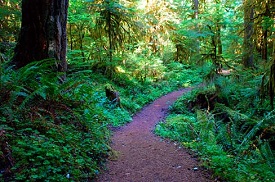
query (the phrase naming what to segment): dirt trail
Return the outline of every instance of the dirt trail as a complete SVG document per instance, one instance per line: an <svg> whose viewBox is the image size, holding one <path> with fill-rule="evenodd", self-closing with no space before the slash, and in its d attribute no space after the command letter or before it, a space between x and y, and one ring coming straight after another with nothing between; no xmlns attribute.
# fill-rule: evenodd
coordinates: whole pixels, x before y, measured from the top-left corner
<svg viewBox="0 0 275 182"><path fill-rule="evenodd" d="M112 139L112 148L117 151L118 154L116 158L107 162L107 171L96 180L99 182L107 181L112 182L196 182L215 181L210 179L210 175L206 172L200 169L201 168L196 169L199 165L198 161L190 155L188 153L185 149L179 147L172 142L163 141L160 137L155 136L152 131L153 131L157 122L164 119L167 113L169 106L180 96L184 93L189 91L192 89L188 88L173 92L158 99L146 107L134 116L132 122L114 132Z"/></svg>

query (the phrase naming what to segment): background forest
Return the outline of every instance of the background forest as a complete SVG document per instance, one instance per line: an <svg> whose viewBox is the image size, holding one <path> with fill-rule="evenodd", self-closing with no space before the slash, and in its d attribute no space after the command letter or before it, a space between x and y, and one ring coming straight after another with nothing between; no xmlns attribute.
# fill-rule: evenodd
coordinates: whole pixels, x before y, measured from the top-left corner
<svg viewBox="0 0 275 182"><path fill-rule="evenodd" d="M11 64L16 56L16 47L21 25L21 0L0 0L0 161L0 181L66 181L68 177L74 181L92 181L100 172L106 160L113 152L109 146L110 128L120 126L131 121L131 116L146 104L163 95L179 88L202 84L181 98L170 109L171 115L156 127L155 134L181 142L185 146L196 152L205 167L212 170L214 175L228 181L275 181L275 115L274 106L275 82L275 39L274 28L275 2L271 0L127 0L70 0L69 4L67 24L67 57L68 69L64 80L64 74L55 70L56 60L49 59L37 60L15 70ZM105 87L119 92L121 103L108 99L105 94Z"/></svg>

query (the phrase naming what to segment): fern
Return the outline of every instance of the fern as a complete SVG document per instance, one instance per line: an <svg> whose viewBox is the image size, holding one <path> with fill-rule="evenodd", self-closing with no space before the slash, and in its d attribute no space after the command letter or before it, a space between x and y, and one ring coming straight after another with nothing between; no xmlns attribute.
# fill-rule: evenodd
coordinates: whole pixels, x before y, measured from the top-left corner
<svg viewBox="0 0 275 182"><path fill-rule="evenodd" d="M226 113L235 121L243 122L246 121L252 122L256 122L255 120L246 115L241 113L238 111L232 109L224 105L225 104L216 103L215 108L216 111L220 110Z"/></svg>
<svg viewBox="0 0 275 182"><path fill-rule="evenodd" d="M200 130L199 134L200 140L201 140L206 143L210 144L214 144L216 143L215 134L215 130L216 130L215 126L214 115L210 113L207 113L203 111L199 110L197 110L197 119L200 124Z"/></svg>
<svg viewBox="0 0 275 182"><path fill-rule="evenodd" d="M58 74L54 68L54 61L50 60L43 61L35 62L15 71L7 69L1 73L0 118L1 122L0 127L7 132L9 137L7 139L12 150L12 155L17 159L15 164L11 169L7 169L13 176L2 172L0 178L8 176L12 181L17 180L24 181L31 178L44 181L45 180L64 179L64 174L69 172L77 179L85 179L93 177L98 171L103 157L106 157L109 149L108 144L108 134L106 118L102 114L102 110L96 109L95 102L91 97L93 91L92 86L87 80L87 75L91 72L75 74L82 77L78 83L73 77L62 83L58 81ZM82 111L88 108L92 114L87 114ZM87 103L81 104L84 101L78 100L85 97ZM47 168L47 176L45 176L44 169ZM85 84L85 90L77 91L81 89ZM56 150L48 150L53 147Z"/></svg>
<svg viewBox="0 0 275 182"><path fill-rule="evenodd" d="M267 163L270 167L275 172L274 168L275 166L275 158L272 150L271 150L269 142L265 141L262 141L262 140L258 138L258 142L260 147L259 146L260 152L262 156L267 162Z"/></svg>
<svg viewBox="0 0 275 182"><path fill-rule="evenodd" d="M273 126L274 126L275 114L275 110L274 110L269 113L260 121L248 132L242 141L239 147L239 151L243 150L243 149L248 147L250 142L251 142L251 139L256 136L256 133L260 130Z"/></svg>
<svg viewBox="0 0 275 182"><path fill-rule="evenodd" d="M48 86L42 86L36 90L32 91L29 95L27 95L21 104L20 104L18 109L23 110L25 107L26 109L26 104L31 101L35 99L39 99L39 101L42 97L42 99L46 100L46 95L45 91L47 87ZM40 97L40 98L35 98L38 94Z"/></svg>

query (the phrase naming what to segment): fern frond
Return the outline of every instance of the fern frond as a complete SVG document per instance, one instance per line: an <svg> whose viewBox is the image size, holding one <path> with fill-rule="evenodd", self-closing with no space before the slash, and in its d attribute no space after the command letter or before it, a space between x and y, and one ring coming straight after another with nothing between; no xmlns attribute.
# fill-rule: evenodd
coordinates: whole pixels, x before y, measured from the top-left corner
<svg viewBox="0 0 275 182"><path fill-rule="evenodd" d="M253 137L255 137L257 132L262 129L272 126L274 126L275 114L275 110L273 110L260 121L249 131L242 141L239 147L239 151L242 147L250 145L249 144L249 143Z"/></svg>
<svg viewBox="0 0 275 182"><path fill-rule="evenodd" d="M266 160L268 165L272 168L274 169L275 165L275 158L272 150L271 149L269 142L265 141L261 141L259 138L258 141L260 145L260 150L262 157Z"/></svg>
<svg viewBox="0 0 275 182"><path fill-rule="evenodd" d="M199 136L201 140L208 143L212 143L212 144L216 142L215 131L215 124L214 115L201 110L197 110L197 119L199 123L200 121L201 130L200 128Z"/></svg>
<svg viewBox="0 0 275 182"><path fill-rule="evenodd" d="M216 103L215 108L216 112L217 110L221 110L228 114L234 121L245 121L256 122L255 120L248 116L239 112L239 111L234 110L224 105L225 104Z"/></svg>
<svg viewBox="0 0 275 182"><path fill-rule="evenodd" d="M35 96L39 96L45 100L46 100L47 95L46 90L49 87L45 86L41 86L41 87L34 91L28 95L27 96L19 106L20 111L21 110L25 108L27 103L35 98Z"/></svg>

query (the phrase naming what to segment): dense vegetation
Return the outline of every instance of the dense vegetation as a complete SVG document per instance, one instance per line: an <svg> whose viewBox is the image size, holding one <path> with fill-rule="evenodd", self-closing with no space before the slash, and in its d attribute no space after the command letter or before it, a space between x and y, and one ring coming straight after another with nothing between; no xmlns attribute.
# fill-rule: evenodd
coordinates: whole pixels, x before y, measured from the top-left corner
<svg viewBox="0 0 275 182"><path fill-rule="evenodd" d="M246 77L250 74L257 74L257 71L253 72L242 71L235 75L237 71L228 76L219 76L212 81L207 87L196 89L180 98L170 109L171 115L167 118L166 122L162 122L155 128L157 134L179 142L196 152L203 162L203 165L214 170L215 174L229 181L274 181L275 177L274 168L275 163L274 152L274 127L275 115L274 110L270 111L268 108L268 103L261 103L256 86L260 87L261 83L261 76Z"/></svg>
<svg viewBox="0 0 275 182"><path fill-rule="evenodd" d="M146 0L129 1L125 0L71 0L68 13L67 35L68 45L67 57L68 67L65 80L59 81L64 73L57 72L55 67L56 61L51 59L38 60L16 70L10 64L14 56L14 49L19 35L21 19L21 1L15 0L0 1L0 176L1 181L30 181L45 180L54 181L59 180L64 181L68 178L77 181L85 181L93 179L99 172L105 161L113 152L109 146L110 128L122 125L131 121L131 116L146 104L166 93L182 87L186 87L203 82L202 86L185 95L171 107L171 114L165 122L159 124L156 129L157 134L180 142L197 153L205 166L213 170L214 174L229 181L274 181L275 177L275 122L275 115L273 106L275 91L274 2L270 0L223 1L219 0L199 1L176 0L172 1ZM105 94L105 87L110 86L120 93L121 107L116 102L108 100Z"/></svg>

